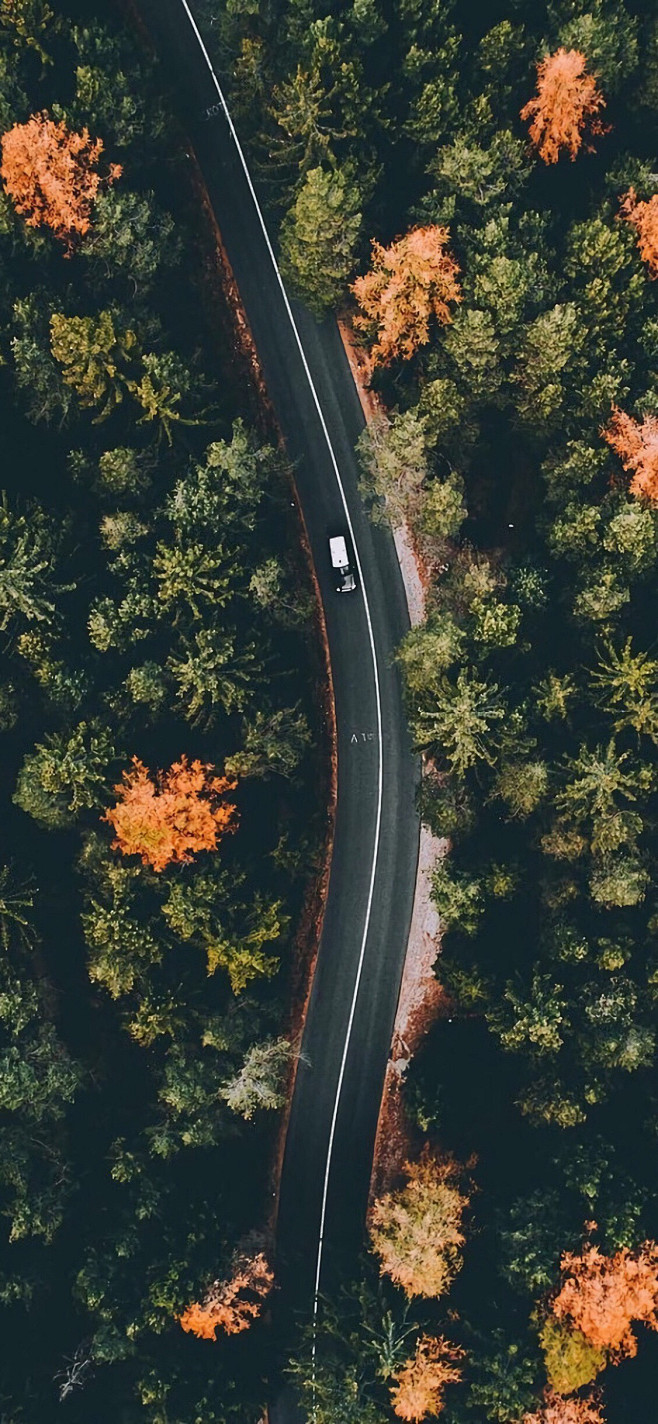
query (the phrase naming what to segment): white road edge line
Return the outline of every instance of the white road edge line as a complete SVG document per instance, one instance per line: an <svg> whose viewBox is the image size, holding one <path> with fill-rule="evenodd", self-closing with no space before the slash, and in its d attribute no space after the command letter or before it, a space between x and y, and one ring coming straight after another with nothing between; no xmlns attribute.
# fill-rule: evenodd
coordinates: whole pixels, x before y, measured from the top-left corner
<svg viewBox="0 0 658 1424"><path fill-rule="evenodd" d="M380 839L383 789L383 739L381 699L378 664L367 591L356 540L338 464L318 394L310 371L300 335L283 281L242 147L223 93L205 44L187 0L181 0L213 81L241 163L298 349L334 471L355 553L366 615L372 660L377 712L378 744L378 801L373 855L365 921L354 988L337 1085L328 1144L323 1190L314 1291L313 1320L315 1326L318 1312L328 1192L336 1125L364 960L371 915ZM315 1328L313 1334L313 1359L315 1363Z"/></svg>

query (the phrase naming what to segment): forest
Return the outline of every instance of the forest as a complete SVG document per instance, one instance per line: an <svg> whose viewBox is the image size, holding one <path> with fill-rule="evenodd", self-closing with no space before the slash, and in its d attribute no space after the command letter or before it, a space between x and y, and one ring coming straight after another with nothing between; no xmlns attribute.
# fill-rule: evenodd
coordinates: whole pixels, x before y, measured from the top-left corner
<svg viewBox="0 0 658 1424"><path fill-rule="evenodd" d="M421 816L445 845L431 883L444 934L436 970L446 1006L405 1075L408 1159L371 1207L359 1272L290 1343L267 1335L272 1269L269 1166L292 1058L287 1031L296 930L321 851L326 799L319 646L288 471L235 351L195 172L155 62L129 8L80 0L0 0L2 407L4 447L0 561L4 821L0 876L0 1114L2 1421L99 1420L152 1424L258 1424L267 1398L290 1380L314 1424L632 1424L653 1414L658 1363L657 801L658 691L658 21L653 0L201 0L194 7L228 93L289 287L319 319L349 319L368 365L379 410L359 441L363 496L374 519L407 526L426 574L427 614L397 651L414 743L423 760Z"/></svg>
<svg viewBox="0 0 658 1424"><path fill-rule="evenodd" d="M0 1413L5 1424L43 1424L58 1418L193 1423L260 1417L264 1385L242 1340L271 1290L271 1168L292 1056L287 1032L295 940L324 841L327 799L321 686L324 672L313 623L314 601L288 468L251 388L223 293L215 243L194 168L153 58L119 7L3 0L0 9L0 279L3 478L0 529L2 828L0 877L0 1301L3 1314ZM225 1346L207 1344L221 1325Z"/></svg>
<svg viewBox="0 0 658 1424"><path fill-rule="evenodd" d="M412 732L424 762L421 814L448 848L435 867L432 890L445 932L436 971L451 1011L436 1022L406 1077L410 1161L371 1209L362 1272L341 1296L326 1303L318 1342L303 1334L289 1369L316 1424L443 1418L447 1424L623 1424L654 1413L658 1321L656 755L658 740L658 658L655 605L658 552L658 19L651 0L446 0L257 3L246 7L202 1L207 41L223 70L278 241L285 278L320 318L338 309L350 319L370 365L380 410L361 440L362 490L374 517L408 526L428 575L427 616L398 649Z"/></svg>

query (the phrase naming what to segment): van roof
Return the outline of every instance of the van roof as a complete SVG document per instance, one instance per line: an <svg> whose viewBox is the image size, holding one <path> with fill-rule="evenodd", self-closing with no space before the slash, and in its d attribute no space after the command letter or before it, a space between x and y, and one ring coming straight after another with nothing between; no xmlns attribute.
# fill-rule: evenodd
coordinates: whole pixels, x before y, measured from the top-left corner
<svg viewBox="0 0 658 1424"><path fill-rule="evenodd" d="M345 538L342 536L335 536L330 538L329 542L332 564L335 567L347 567L349 562Z"/></svg>

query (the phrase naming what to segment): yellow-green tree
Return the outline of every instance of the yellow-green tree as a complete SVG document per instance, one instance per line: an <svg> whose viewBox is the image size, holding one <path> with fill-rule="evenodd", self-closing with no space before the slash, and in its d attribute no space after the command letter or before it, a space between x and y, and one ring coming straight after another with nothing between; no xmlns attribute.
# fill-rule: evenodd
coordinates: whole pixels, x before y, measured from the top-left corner
<svg viewBox="0 0 658 1424"><path fill-rule="evenodd" d="M444 1295L462 1264L461 1251L465 1239L462 1227L462 1217L469 1200L458 1185L458 1169L452 1160L441 1161L426 1150L416 1162L406 1162L404 1169L406 1181L404 1186L376 1200L371 1212L369 1224L372 1250L380 1260L380 1270L404 1290L408 1297L420 1296L432 1298Z"/></svg>

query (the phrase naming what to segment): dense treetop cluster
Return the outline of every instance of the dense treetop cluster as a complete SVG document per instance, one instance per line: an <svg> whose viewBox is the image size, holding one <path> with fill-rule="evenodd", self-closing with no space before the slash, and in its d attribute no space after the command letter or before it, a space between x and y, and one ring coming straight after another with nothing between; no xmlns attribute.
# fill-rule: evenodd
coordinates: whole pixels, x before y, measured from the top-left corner
<svg viewBox="0 0 658 1424"><path fill-rule="evenodd" d="M637 1318L652 1325L656 1296L656 1028L658 655L655 647L658 544L658 19L646 0L514 0L488 7L426 0L332 4L275 0L239 12L204 1L210 42L234 56L233 96L280 242L286 279L320 312L339 307L352 316L372 362L381 411L361 440L362 486L374 518L406 523L428 572L427 617L398 650L415 744L425 759L422 814L451 847L434 872L434 895L445 930L438 974L451 996L451 1024L438 1025L409 1074L407 1100L420 1133L466 1160L478 1153L463 1261L444 1309L415 1310L410 1338L402 1293L362 1284L362 1297L328 1318L321 1422L390 1418L390 1380L406 1359L410 1382L400 1416L507 1424L599 1424L646 1411L642 1369L656 1372L649 1331L625 1372L605 1369L620 1356L602 1321L615 1317L624 1338L633 1316L631 1276L644 1280ZM425 1336L465 1351L438 1402L431 1382L443 1356ZM595 1314L563 1311L569 1268ZM426 1221L429 1258L436 1244L438 1189ZM397 1329L402 1355L387 1376L382 1361ZM304 1384L309 1366L303 1350L293 1368ZM374 1364L367 1343L377 1335L381 1350Z"/></svg>
<svg viewBox="0 0 658 1424"><path fill-rule="evenodd" d="M152 64L109 8L50 6L40 0L2 0L0 7L0 393L4 449L0 529L0 734L3 740L3 842L0 852L0 1293L4 1344L0 1378L3 1419L46 1424L64 1407L101 1420L219 1421L258 1417L263 1397L260 1368L232 1358L227 1339L201 1362L189 1329L207 1311L225 1337L253 1323L272 1281L267 1242L251 1236L265 1222L271 1111L281 1105L292 1052L282 1030L291 942L317 851L315 712L309 656L312 607L281 456L250 426L251 397L237 367L188 163Z"/></svg>
<svg viewBox="0 0 658 1424"><path fill-rule="evenodd" d="M320 1339L304 1339L290 1370L317 1424L370 1424L441 1416L451 1424L615 1424L647 1413L641 1373L655 1358L658 1282L656 1030L658 656L655 643L658 548L658 23L651 0L510 0L488 7L428 0L197 0L277 237L284 277L320 317L342 306L370 354L382 411L361 440L362 487L373 517L407 525L428 573L427 617L398 650L414 741L425 762L422 814L449 846L432 882L445 933L440 973L452 1006L409 1071L406 1100L419 1142L399 1180L373 1206L364 1278L323 1312ZM150 1424L256 1420L261 1410L257 1335L272 1277L262 1242L248 1236L261 1205L248 1122L279 1103L291 1050L281 1034L276 977L311 851L301 832L313 713L299 677L307 601L291 595L279 459L247 429L227 371L220 384L193 280L183 164L156 81L131 41L97 21L67 21L43 0L0 0L2 400L14 451L0 514L0 622L8 653L1 688L8 838L18 871L0 873L3 956L0 1181L8 1226L0 1277L9 1340L48 1318L47 1349L25 1379L10 1350L4 1388L14 1420L32 1396L47 1421L64 1359L65 1387L95 1369L107 1382L89 1404L114 1419L125 1402ZM68 1002L91 1006L97 1044ZM105 1103L90 1140L90 1101Z"/></svg>

